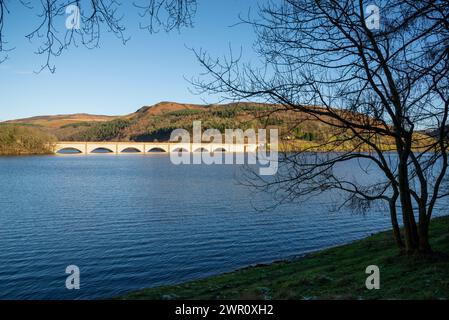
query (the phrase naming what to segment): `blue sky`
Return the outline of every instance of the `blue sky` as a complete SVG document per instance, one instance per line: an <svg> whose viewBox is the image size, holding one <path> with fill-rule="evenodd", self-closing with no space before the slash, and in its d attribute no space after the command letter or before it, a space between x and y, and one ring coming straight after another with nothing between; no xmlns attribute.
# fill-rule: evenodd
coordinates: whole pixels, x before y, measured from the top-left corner
<svg viewBox="0 0 449 320"><path fill-rule="evenodd" d="M30 42L24 37L37 25L36 10L32 11L21 9L15 10L15 5L10 5L11 13L6 17L4 33L9 46L15 49L8 53L9 59L0 65L0 121L39 115L78 113L117 115L130 113L145 105L149 105L162 101L171 101L193 103L216 102L216 98L208 96L199 96L189 92L189 83L184 79L196 76L202 71L192 52L185 48L205 49L214 56L226 55L229 51L229 45L238 52L242 48L245 60L254 62L257 58L252 51L254 36L251 27L244 25L231 26L238 21L238 14L246 15L250 7L256 11L257 0L199 0L194 28L182 30L178 32L150 34L138 27L138 15L136 9L126 14L126 35L132 37L125 46L109 33L103 33L100 48L89 50L83 47L71 48L53 60L57 71L53 74L46 70L36 75L45 58L34 53L38 46L38 41ZM60 32L64 31L64 20L60 20Z"/></svg>

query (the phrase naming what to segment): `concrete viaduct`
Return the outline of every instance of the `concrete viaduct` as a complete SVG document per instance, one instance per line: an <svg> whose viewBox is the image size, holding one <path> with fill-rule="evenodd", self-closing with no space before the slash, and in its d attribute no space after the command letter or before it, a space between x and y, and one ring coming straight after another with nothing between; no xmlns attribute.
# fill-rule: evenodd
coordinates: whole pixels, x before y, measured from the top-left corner
<svg viewBox="0 0 449 320"><path fill-rule="evenodd" d="M226 152L237 153L256 152L259 146L255 144L229 144L207 143L196 144L194 143L181 143L159 142L58 142L53 145L54 154L83 154L85 155L103 153L114 154L126 154L133 153L144 154L158 152L163 152L167 153L176 152Z"/></svg>

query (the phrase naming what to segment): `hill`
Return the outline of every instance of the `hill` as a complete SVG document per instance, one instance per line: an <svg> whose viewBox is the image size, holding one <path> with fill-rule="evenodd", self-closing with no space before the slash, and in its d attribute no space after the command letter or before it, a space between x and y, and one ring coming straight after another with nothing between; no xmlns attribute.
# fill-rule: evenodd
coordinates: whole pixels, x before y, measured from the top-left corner
<svg viewBox="0 0 449 320"><path fill-rule="evenodd" d="M294 126L293 138L303 138L308 141L317 140L322 136L326 126L314 120L308 122L305 115L293 112L287 112L274 115L270 115L276 108L267 104L253 103L235 103L212 105L184 104L172 102L161 102L151 106L144 106L133 113L121 116L109 116L82 114L43 116L8 121L4 123L25 126L33 126L55 136L58 140L71 141L164 141L169 139L170 133L173 129L182 128L191 131L193 121L201 120L203 129L215 128L223 132L227 127L232 129L239 128L244 129L252 128L277 127L285 132L290 131L289 127Z"/></svg>
<svg viewBox="0 0 449 320"><path fill-rule="evenodd" d="M118 117L110 116L98 115L94 115L83 113L77 114L63 115L59 115L37 116L28 118L6 121L3 123L15 124L19 124L32 125L40 127L59 128L63 126L81 122L104 122L113 120Z"/></svg>
<svg viewBox="0 0 449 320"><path fill-rule="evenodd" d="M303 150L334 151L348 150L361 143L349 138L345 142L341 142L341 136L346 137L345 132L336 132L334 128L302 112L290 111L275 112L278 107L274 105L245 102L210 105L186 104L171 102L161 102L151 106L143 106L133 113L121 116L110 116L83 114L44 116L9 121L1 124L24 126L32 126L38 129L60 141L135 141L140 142L165 141L169 140L172 130L182 128L192 132L192 122L201 120L203 130L211 128L217 129L224 133L225 129L238 129L279 128L281 141L281 151ZM430 137L424 133L417 133L415 141L418 147L428 144ZM385 150L394 150L394 140L380 137L381 141ZM366 147L362 145L359 149L366 152ZM331 118L325 121L332 122Z"/></svg>

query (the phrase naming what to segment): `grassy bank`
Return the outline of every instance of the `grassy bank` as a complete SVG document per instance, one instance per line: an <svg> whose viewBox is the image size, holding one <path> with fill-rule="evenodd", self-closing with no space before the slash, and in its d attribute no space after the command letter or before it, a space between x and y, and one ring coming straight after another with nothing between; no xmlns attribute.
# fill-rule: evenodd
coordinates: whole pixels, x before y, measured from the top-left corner
<svg viewBox="0 0 449 320"><path fill-rule="evenodd" d="M321 251L293 261L278 262L267 265L256 266L217 276L173 286L168 286L146 289L128 294L122 299L286 299L428 299L449 298L449 216L432 220L431 227L432 246L437 253L431 256L406 256L399 254L392 240L391 232L383 232L353 243ZM373 264L379 266L381 287L379 290L366 290L365 285L365 267Z"/></svg>

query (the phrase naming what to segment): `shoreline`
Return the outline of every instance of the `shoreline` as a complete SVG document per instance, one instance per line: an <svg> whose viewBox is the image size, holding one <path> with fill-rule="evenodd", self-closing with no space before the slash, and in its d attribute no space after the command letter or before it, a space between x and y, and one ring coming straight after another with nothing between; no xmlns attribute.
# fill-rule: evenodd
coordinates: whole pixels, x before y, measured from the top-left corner
<svg viewBox="0 0 449 320"><path fill-rule="evenodd" d="M172 285L166 285L135 290L113 299L137 300L141 299L160 300L191 300L202 299L206 300L251 299L257 300L286 299L435 299L440 298L449 299L449 282L446 276L449 265L449 215L432 218L431 228L433 249L437 253L427 256L404 256L395 245L391 230L382 231L361 239L294 257L266 263L253 264L233 271ZM378 265L381 271L381 290L369 290L365 289L366 267L373 264ZM421 271L414 274L407 271L411 267ZM422 277L422 273L432 275L427 277Z"/></svg>

